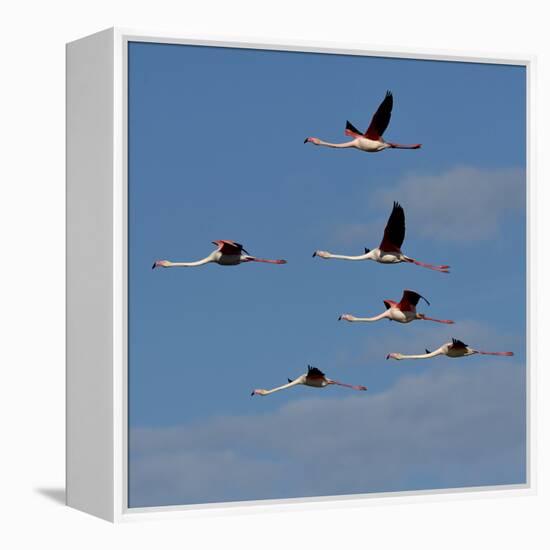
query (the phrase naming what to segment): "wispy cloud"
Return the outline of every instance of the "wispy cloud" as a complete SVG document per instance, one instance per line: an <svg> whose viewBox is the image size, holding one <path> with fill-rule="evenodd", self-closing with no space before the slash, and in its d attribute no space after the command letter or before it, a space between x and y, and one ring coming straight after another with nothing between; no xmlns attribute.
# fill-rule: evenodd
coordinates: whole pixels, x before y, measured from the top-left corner
<svg viewBox="0 0 550 550"><path fill-rule="evenodd" d="M471 167L456 167L443 173L434 175L415 175L407 176L393 188L378 192L378 196L387 204L396 199L406 205L408 221L419 234L438 240L459 242L464 241L481 241L490 239L497 234L507 215L523 211L525 207L525 173L523 169L516 168L497 170L488 170Z"/></svg>
<svg viewBox="0 0 550 550"><path fill-rule="evenodd" d="M523 482L525 473L525 403L524 366L510 361L464 362L457 363L434 362L434 368L419 375L406 375L384 393L341 396L331 388L315 396L315 389L295 388L297 400L263 415L264 398L250 398L257 415L216 418L171 428L134 429L131 433L130 501L132 506L139 506L323 495ZM264 399L278 399L276 395Z"/></svg>
<svg viewBox="0 0 550 550"><path fill-rule="evenodd" d="M335 242L349 244L364 242L369 236L371 244L373 233L376 238L380 238L393 200L398 200L405 208L408 227L414 228L415 234L441 241L462 242L475 242L488 240L496 236L509 215L513 216L525 211L525 171L519 168L499 169L491 170L465 166L458 166L438 174L416 174L406 176L395 185L372 193L366 203L372 208L385 209L384 216L377 215L375 219L343 225L335 230L333 238Z"/></svg>

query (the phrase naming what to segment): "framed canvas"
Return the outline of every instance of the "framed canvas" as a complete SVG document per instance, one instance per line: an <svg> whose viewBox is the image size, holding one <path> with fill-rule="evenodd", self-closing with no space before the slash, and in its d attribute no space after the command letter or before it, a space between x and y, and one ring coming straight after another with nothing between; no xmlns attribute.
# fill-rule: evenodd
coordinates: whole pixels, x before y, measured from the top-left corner
<svg viewBox="0 0 550 550"><path fill-rule="evenodd" d="M533 59L451 55L441 52L371 50L360 45L293 44L198 37L178 37L110 29L67 44L67 502L71 506L112 521L223 510L375 503L388 496L401 500L465 495L526 494L534 487L531 428L533 371L532 360L529 233L533 192L530 110Z"/></svg>

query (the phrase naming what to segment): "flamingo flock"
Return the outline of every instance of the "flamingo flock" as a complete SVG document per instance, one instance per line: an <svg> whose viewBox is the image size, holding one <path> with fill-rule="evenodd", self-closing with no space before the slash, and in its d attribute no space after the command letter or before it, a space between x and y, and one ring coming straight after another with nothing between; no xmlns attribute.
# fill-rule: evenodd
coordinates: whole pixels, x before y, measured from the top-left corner
<svg viewBox="0 0 550 550"><path fill-rule="evenodd" d="M404 254L401 249L405 238L405 213L403 208L398 202L394 202L379 246L373 249L365 248L363 254L357 255L334 254L323 250L315 250L313 257L354 261L364 261L368 260L383 264L390 264L408 263L441 273L449 274L450 266L425 263ZM404 145L384 140L383 135L390 122L393 106L393 95L389 90L373 116L367 130L363 133L358 130L347 120L345 134L354 139L344 143L330 143L315 137L306 137L304 143L335 148L354 148L364 152L380 152L387 149L419 149L421 144ZM451 325L456 321L431 317L423 313L418 313L416 309L421 299L430 305L427 299L416 291L405 289L399 302L388 299L383 300L385 311L373 317L357 317L348 313L340 315L337 319L342 321L371 323L385 319L402 324L407 324L419 320ZM211 263L226 266L233 266L252 262L272 264L287 264L285 259L264 259L250 255L240 243L230 240L215 240L216 249L203 259L187 262L164 260L156 260L153 264L152 268L191 267L198 267ZM330 379L316 367L308 366L307 372L294 379L288 379L288 383L271 389L254 389L250 395L265 396L300 385L316 388L324 388L334 385L365 392L368 387L361 385L353 385ZM472 355L513 356L513 352L490 352L478 350L470 347L460 340L453 338L451 342L445 343L432 352L426 349L426 354L408 355L393 352L386 355L386 359L404 360L427 359L442 355L453 358L466 357Z"/></svg>

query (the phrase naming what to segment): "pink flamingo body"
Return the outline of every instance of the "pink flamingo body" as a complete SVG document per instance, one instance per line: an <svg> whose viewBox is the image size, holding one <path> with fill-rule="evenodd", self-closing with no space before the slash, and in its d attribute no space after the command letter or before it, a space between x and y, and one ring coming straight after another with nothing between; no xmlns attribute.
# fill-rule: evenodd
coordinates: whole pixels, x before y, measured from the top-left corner
<svg viewBox="0 0 550 550"><path fill-rule="evenodd" d="M209 263L215 263L225 266L232 266L250 262L257 262L275 264L287 264L286 260L275 260L259 258L249 255L242 245L230 240L217 240L213 242L218 248L206 257L200 260L192 262L174 262L166 260L156 260L151 268L162 267L195 267L205 265Z"/></svg>
<svg viewBox="0 0 550 550"><path fill-rule="evenodd" d="M256 389L252 391L251 396L260 395L264 396L298 385L304 385L317 388L324 388L333 385L337 385L360 391L366 391L367 387L360 385L352 385L344 383L327 378L323 372L314 367L308 366L308 372L302 375L293 380L289 379L287 384L269 390L261 389Z"/></svg>
<svg viewBox="0 0 550 550"><path fill-rule="evenodd" d="M313 253L313 257L319 257L323 259L338 259L356 261L369 260L384 264L407 263L412 263L419 266L444 273L449 273L450 265L435 265L422 262L407 256L400 250L405 237L405 216L403 208L395 201L392 210L385 228L383 238L378 248L371 250L365 247L365 253L361 255L353 256L334 254L326 251L318 250Z"/></svg>
<svg viewBox="0 0 550 550"><path fill-rule="evenodd" d="M453 320L442 320L429 317L421 313L417 313L416 307L420 299L424 299L429 306L430 304L427 299L414 291L410 290L404 290L400 303L392 300L383 300L386 307L386 311L374 317L368 318L364 318L356 317L350 314L344 314L339 317L339 320L344 320L350 322L375 322L384 319L406 324L416 320L423 320L436 322L446 324L454 324Z"/></svg>
<svg viewBox="0 0 550 550"><path fill-rule="evenodd" d="M490 352L477 350L468 346L458 339L453 338L451 342L443 344L441 347L432 352L426 349L426 353L418 355L405 355L398 353L391 353L387 355L386 359L394 359L398 360L411 359L426 359L442 355L453 358L463 357L477 354L497 356L514 356L513 352L508 351L504 352Z"/></svg>
<svg viewBox="0 0 550 550"><path fill-rule="evenodd" d="M353 138L352 141L341 143L333 143L327 142L315 137L307 137L303 143L312 143L315 145L336 148L354 148L364 152L374 153L389 149L419 149L421 144L406 145L385 141L382 136L389 124L393 105L393 97L391 92L387 91L385 97L374 114L367 130L363 134L348 121L346 121L346 125L345 134Z"/></svg>

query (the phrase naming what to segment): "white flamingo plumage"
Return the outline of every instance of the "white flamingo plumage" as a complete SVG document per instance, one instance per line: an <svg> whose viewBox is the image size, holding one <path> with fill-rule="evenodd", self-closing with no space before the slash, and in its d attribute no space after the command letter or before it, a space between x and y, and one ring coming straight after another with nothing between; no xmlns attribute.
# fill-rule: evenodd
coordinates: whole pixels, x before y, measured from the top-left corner
<svg viewBox="0 0 550 550"><path fill-rule="evenodd" d="M213 242L218 248L206 257L200 260L192 262L174 262L166 260L156 260L151 268L161 267L165 268L172 267L195 267L204 265L210 263L215 263L225 266L232 266L250 262L258 262L274 264L287 264L286 260L275 260L259 258L249 255L242 245L234 241L228 240L217 240Z"/></svg>
<svg viewBox="0 0 550 550"><path fill-rule="evenodd" d="M350 314L344 314L339 317L339 320L344 320L350 322L375 322L384 319L401 323L409 323L415 320L423 320L436 322L446 324L454 324L453 320L444 320L432 318L416 311L416 306L421 298L429 305L428 300L416 292L411 290L405 289L399 303L392 300L383 300L387 310L375 317L365 318L356 317Z"/></svg>
<svg viewBox="0 0 550 550"><path fill-rule="evenodd" d="M370 260L385 264L392 264L406 262L444 273L449 273L450 266L446 265L436 265L424 263L402 254L401 247L405 237L405 215L402 206L398 203L394 201L392 211L387 222L384 232L383 238L378 248L372 249L365 248L365 253L357 256L340 255L320 250L315 251L312 255L325 259L338 259L355 261Z"/></svg>
<svg viewBox="0 0 550 550"><path fill-rule="evenodd" d="M313 143L314 145L338 148L354 148L366 152L379 152L388 149L419 149L422 144L404 145L385 141L382 136L389 124L393 105L393 97L391 92L387 90L386 95L373 116L367 130L363 134L348 121L346 121L346 125L345 134L353 138L353 141L342 143L333 143L327 142L315 137L307 137L303 143Z"/></svg>
<svg viewBox="0 0 550 550"><path fill-rule="evenodd" d="M367 387L360 385L351 385L327 378L324 373L315 367L308 366L308 371L295 379L294 380L288 379L288 383L282 386L274 388L270 390L260 389L256 389L252 391L251 396L260 395L264 396L298 385L304 385L317 388L324 388L330 385L337 385L360 391L366 391Z"/></svg>
<svg viewBox="0 0 550 550"><path fill-rule="evenodd" d="M477 350L470 347L460 340L453 338L452 341L444 344L433 352L426 349L426 353L418 355L405 355L398 353L391 353L387 355L386 359L394 359L398 360L411 359L426 359L442 355L453 358L463 357L477 354L497 356L512 356L515 354L509 351L503 352L490 352Z"/></svg>

